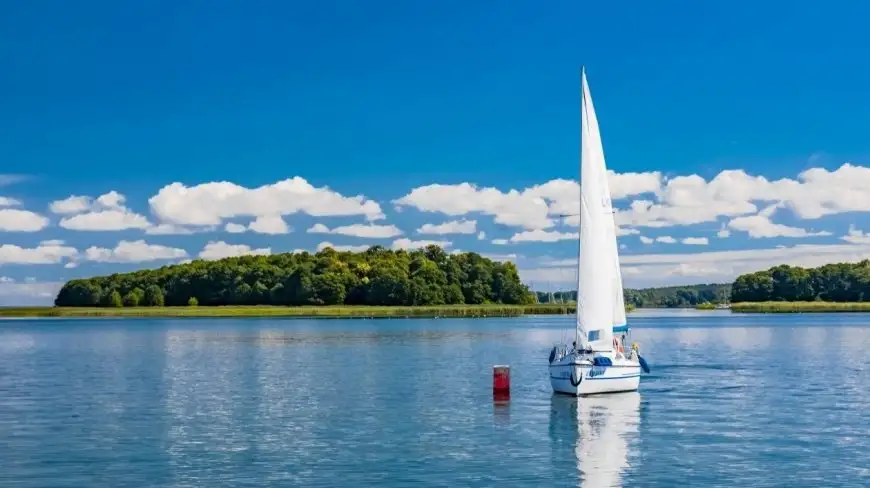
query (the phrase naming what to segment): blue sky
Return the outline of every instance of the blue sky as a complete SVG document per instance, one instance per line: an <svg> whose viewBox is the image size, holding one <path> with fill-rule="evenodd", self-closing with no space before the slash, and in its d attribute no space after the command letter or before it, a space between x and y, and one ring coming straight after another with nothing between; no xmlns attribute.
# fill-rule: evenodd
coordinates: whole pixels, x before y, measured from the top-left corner
<svg viewBox="0 0 870 488"><path fill-rule="evenodd" d="M526 280L539 288L574 279L570 263L576 248L571 223L549 222L535 211L535 198L544 198L550 210L572 207L572 188L551 181L576 178L578 169L580 65L586 65L609 166L615 173L625 280L631 286L730 280L735 274L783 262L808 265L870 256L870 175L869 68L862 61L868 46L862 27L870 12L867 2L620 2L618 6L571 2L282 2L152 2L137 5L95 1L83 4L43 1L0 6L0 94L0 264L0 303L47 302L64 279L149 267L202 256L317 249L321 245L410 247L431 240L517 262ZM340 233L307 232L317 224ZM455 223L418 233L424 224Z"/></svg>

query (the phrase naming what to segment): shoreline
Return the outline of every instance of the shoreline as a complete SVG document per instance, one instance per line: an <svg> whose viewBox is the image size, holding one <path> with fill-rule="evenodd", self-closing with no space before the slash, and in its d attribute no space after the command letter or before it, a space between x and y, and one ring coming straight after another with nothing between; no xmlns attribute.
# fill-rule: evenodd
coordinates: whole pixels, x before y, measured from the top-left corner
<svg viewBox="0 0 870 488"><path fill-rule="evenodd" d="M574 313L574 304L556 304L504 305L494 304L490 305L399 306L266 306L262 305L234 306L128 307L0 307L0 318L79 317L146 317L161 318L198 317L202 318L213 317L264 318L271 317L316 318L453 318L513 317L528 315L561 315Z"/></svg>
<svg viewBox="0 0 870 488"><path fill-rule="evenodd" d="M772 302L741 302L731 304L730 308L733 313L827 313L870 312L870 302L827 302L815 301L809 302L805 301L785 302L770 301Z"/></svg>

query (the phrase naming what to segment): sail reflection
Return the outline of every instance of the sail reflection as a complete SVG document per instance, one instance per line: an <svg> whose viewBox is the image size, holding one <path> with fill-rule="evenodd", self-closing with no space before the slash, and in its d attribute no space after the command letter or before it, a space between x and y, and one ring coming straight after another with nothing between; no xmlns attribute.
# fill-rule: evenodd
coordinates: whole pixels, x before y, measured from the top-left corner
<svg viewBox="0 0 870 488"><path fill-rule="evenodd" d="M576 398L557 394L551 397L550 435L554 445L554 464L565 466L567 450L558 448L570 438L574 441L571 446L576 460L577 474L580 487L622 487L624 471L629 467L629 453L639 438L640 410L640 393L636 391L624 393Z"/></svg>

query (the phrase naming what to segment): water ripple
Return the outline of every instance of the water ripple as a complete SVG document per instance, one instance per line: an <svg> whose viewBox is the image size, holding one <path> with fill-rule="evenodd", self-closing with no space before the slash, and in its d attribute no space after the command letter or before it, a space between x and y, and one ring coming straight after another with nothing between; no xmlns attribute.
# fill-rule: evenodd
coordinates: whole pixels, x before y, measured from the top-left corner
<svg viewBox="0 0 870 488"><path fill-rule="evenodd" d="M0 322L0 441L3 451L0 486L33 487L127 486L210 487L251 486L645 486L870 486L870 408L870 321L870 316L791 316L639 313L634 336L653 371L643 377L640 393L580 399L551 395L545 360L551 344L566 336L570 316L475 320L306 321L258 320L29 320ZM491 365L510 363L513 388L509 402L494 402L491 391Z"/></svg>

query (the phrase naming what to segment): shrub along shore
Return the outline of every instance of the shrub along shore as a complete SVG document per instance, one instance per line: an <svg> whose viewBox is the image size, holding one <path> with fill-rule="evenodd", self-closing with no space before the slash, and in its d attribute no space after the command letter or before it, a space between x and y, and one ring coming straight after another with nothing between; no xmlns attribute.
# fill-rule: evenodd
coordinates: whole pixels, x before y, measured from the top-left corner
<svg viewBox="0 0 870 488"><path fill-rule="evenodd" d="M504 317L528 315L553 315L574 313L573 305L548 304L514 305L491 304L487 305L398 306L296 306L292 307L272 306L146 307L0 307L0 317L287 317L310 318L394 318L417 317L425 318L448 317Z"/></svg>
<svg viewBox="0 0 870 488"><path fill-rule="evenodd" d="M823 313L846 312L870 312L870 302L836 302L814 301L794 301L790 302L780 301L765 301L763 302L747 302L733 303L730 307L732 312L739 313Z"/></svg>

